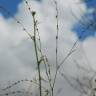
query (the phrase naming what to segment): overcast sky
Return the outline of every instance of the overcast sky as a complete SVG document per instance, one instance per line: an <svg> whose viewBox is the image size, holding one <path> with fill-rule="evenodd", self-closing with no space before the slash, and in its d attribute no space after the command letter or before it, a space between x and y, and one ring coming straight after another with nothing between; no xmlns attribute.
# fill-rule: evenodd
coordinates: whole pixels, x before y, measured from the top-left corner
<svg viewBox="0 0 96 96"><path fill-rule="evenodd" d="M36 71L36 62L34 54L34 47L32 42L27 35L22 29L22 26L19 25L14 21L13 16L14 16L20 21L21 21L24 26L28 31L28 32L32 34L33 30L32 25L33 25L32 20L32 18L24 2L20 0L0 0L0 6L3 6L10 11L12 15L9 15L3 10L0 9L0 81L7 81L23 79L27 78L31 78L35 75ZM86 28L87 24L91 19L93 23L96 19L93 15L95 8L96 4L96 0L89 0L91 1L85 0L81 0L85 2L81 2L80 0L57 0L58 3L59 15L59 63L62 61L72 47L75 41L78 40L78 44L76 46L76 52L70 56L70 58L65 62L63 67L61 68L62 72L64 72L69 75L73 76L77 75L76 72L78 72L74 63L75 59L80 65L89 67L88 62L95 70L96 58L96 49L95 51L96 45L96 35L95 26L94 29L90 28L87 31ZM44 51L48 57L51 64L55 64L55 44L56 26L56 22L55 17L56 13L55 6L53 0L28 0L30 5L31 9L36 11L37 13L37 18L40 23L39 25L39 29L43 48ZM64 96L63 93L67 96L73 95L77 96L77 93L66 84L66 80L65 82L62 77L59 78L62 78L57 80L58 83L57 83L58 88L62 86L63 90L59 96ZM85 26L80 25L84 21ZM85 29L86 30L84 34L82 33ZM42 74L44 69L42 67ZM80 35L83 34L81 39ZM61 85L64 83L66 85ZM70 92L67 91L70 90Z"/></svg>

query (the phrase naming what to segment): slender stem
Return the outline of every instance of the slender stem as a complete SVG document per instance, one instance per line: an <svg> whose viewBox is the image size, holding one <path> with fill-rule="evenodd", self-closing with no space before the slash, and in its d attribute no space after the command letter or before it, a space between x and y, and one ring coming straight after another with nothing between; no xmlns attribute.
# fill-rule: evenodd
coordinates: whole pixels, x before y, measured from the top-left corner
<svg viewBox="0 0 96 96"><path fill-rule="evenodd" d="M40 47L39 51L41 55L41 57L43 57L42 63L43 62L45 66L46 77L47 76L50 88L49 90L51 90L49 92L51 93L50 96L54 96L51 94L54 92L51 91L53 87L52 88L51 79L50 64L49 65L48 60L45 54L42 53L42 46L39 32L38 28L37 27L37 31L39 39L38 38L40 46Z"/></svg>
<svg viewBox="0 0 96 96"><path fill-rule="evenodd" d="M52 96L54 96L54 88L50 89L52 90Z"/></svg>
<svg viewBox="0 0 96 96"><path fill-rule="evenodd" d="M42 52L42 46L40 36L38 29L37 27L37 31L39 39L40 49L39 50L41 54L41 57L43 57L43 61L42 62L44 63L45 67L45 69L48 80L50 88L50 91L52 89L51 78L51 73L49 72L50 70L49 66L51 65L48 63L48 60L46 62L45 57L47 60L46 54L45 56ZM47 65L48 64L48 67Z"/></svg>
<svg viewBox="0 0 96 96"><path fill-rule="evenodd" d="M54 96L54 88L57 76L58 66L58 35L59 31L58 18L58 9L57 2L55 0L56 10L56 22L57 20L56 27L57 31L56 36L56 69L55 76L53 81L52 92L52 96Z"/></svg>
<svg viewBox="0 0 96 96"><path fill-rule="evenodd" d="M33 19L34 27L34 45L36 57L37 63L38 72L39 84L39 90L40 96L42 96L42 92L41 81L41 73L39 60L37 47L36 36L36 25L35 16L35 12L32 12Z"/></svg>

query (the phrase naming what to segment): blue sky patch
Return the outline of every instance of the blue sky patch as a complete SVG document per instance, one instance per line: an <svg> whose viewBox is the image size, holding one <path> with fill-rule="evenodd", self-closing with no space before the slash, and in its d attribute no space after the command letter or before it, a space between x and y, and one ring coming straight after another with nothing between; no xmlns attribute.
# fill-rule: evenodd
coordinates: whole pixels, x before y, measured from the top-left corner
<svg viewBox="0 0 96 96"><path fill-rule="evenodd" d="M18 4L22 1L20 0L0 0L0 6L2 6L7 9L7 10L11 12L12 15L13 15L17 12ZM4 9L3 11L1 8L0 13L6 18L13 17L11 16L9 16L5 11L4 13Z"/></svg>
<svg viewBox="0 0 96 96"><path fill-rule="evenodd" d="M12 16L9 15L5 12L3 12L5 11L0 9L0 12L6 19L15 15L18 10L18 4L21 3L22 0L0 0L0 6L2 6L9 11L10 11L10 12ZM38 1L42 1L40 0L35 0Z"/></svg>
<svg viewBox="0 0 96 96"><path fill-rule="evenodd" d="M84 41L86 38L91 37L89 36L95 37L96 29L96 10L95 12L96 4L96 0L83 0L87 8L87 10L85 14L83 14L83 17L82 15L80 22L79 19L77 24L74 24L73 28L72 29L77 35L77 36L80 41ZM90 9L93 8L93 10L90 14L89 12L89 8Z"/></svg>
<svg viewBox="0 0 96 96"><path fill-rule="evenodd" d="M87 8L92 8L96 7L96 0L82 0L86 5Z"/></svg>
<svg viewBox="0 0 96 96"><path fill-rule="evenodd" d="M86 24L85 26L80 24L76 24L73 29L73 31L74 29L76 34L77 34L79 40L82 41L83 41L87 38L91 36L94 37L95 35L95 31L96 25L95 24L93 25L92 26L90 22L90 26L88 23L88 25Z"/></svg>

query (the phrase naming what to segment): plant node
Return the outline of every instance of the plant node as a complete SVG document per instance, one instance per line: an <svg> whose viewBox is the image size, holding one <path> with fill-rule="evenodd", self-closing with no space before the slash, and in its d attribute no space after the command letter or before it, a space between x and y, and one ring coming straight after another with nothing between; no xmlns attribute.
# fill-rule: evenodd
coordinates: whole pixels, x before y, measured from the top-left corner
<svg viewBox="0 0 96 96"><path fill-rule="evenodd" d="M32 16L35 16L36 12L34 11L32 11Z"/></svg>

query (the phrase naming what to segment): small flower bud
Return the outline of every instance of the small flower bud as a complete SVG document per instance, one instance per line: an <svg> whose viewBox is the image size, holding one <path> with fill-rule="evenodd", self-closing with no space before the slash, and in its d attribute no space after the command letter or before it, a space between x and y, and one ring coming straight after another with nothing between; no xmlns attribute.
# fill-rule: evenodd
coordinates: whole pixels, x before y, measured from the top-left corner
<svg viewBox="0 0 96 96"><path fill-rule="evenodd" d="M33 17L36 13L35 11L32 11L32 12Z"/></svg>

